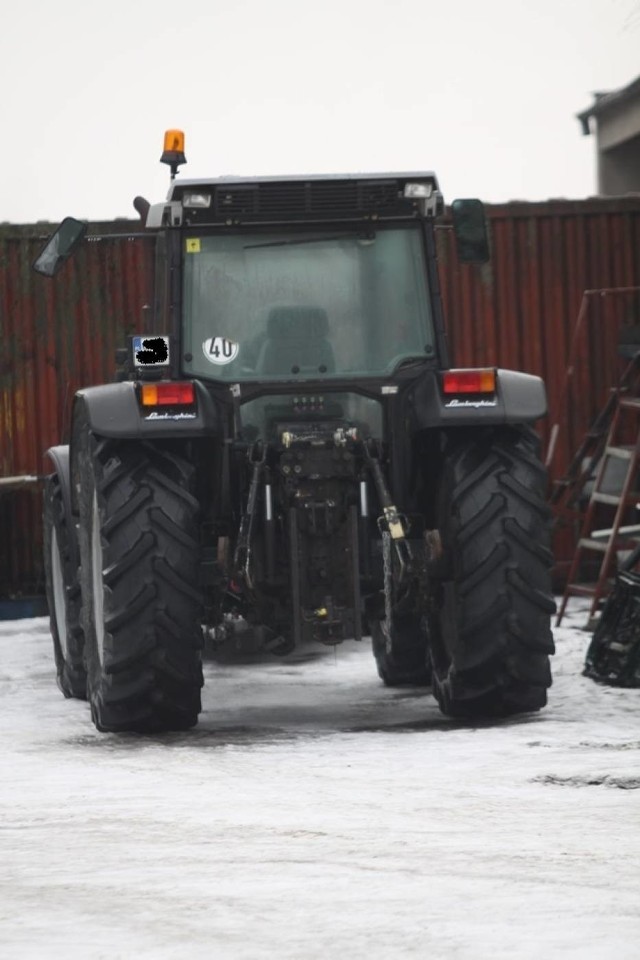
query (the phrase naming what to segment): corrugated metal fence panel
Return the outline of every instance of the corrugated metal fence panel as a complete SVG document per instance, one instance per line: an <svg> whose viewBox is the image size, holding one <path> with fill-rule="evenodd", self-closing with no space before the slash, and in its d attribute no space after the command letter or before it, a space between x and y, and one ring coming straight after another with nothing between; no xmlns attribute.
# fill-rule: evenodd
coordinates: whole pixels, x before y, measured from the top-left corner
<svg viewBox="0 0 640 960"><path fill-rule="evenodd" d="M590 297L581 333L574 341L574 330L584 290L640 286L640 197L508 204L488 208L493 260L484 266L460 266L455 255L451 230L443 229L438 232L442 287L453 363L460 366L497 365L538 374L546 380L551 415L539 428L546 449L552 423L560 425L551 476L561 476L603 402L620 366L616 353L616 336L621 325L640 324L640 299L632 293ZM114 234L139 229L136 223L110 223L90 229L115 236L87 243L52 282L35 275L30 267L49 228L0 226L0 476L44 472L43 450L68 437L71 396L78 387L111 379L114 350L128 331L144 329L141 310L152 298L152 237L127 240ZM0 497L0 591L34 588L41 577L40 548L40 495L24 492ZM561 540L555 547L564 560L571 544ZM567 368L573 356L574 372L565 390Z"/></svg>
<svg viewBox="0 0 640 960"><path fill-rule="evenodd" d="M486 266L460 265L454 256L452 231L440 231L441 278L453 365L466 366L493 364L541 375L546 382L549 399L549 418L541 426L541 434L546 442L550 424L566 420L565 412L570 413L568 427L564 429L553 465L554 476L562 474L589 423L597 412L614 374L616 337L620 322L640 322L636 306L628 300L631 295L607 295L612 304L607 317L594 300L580 344L574 377L580 389L574 392L570 411L564 411L564 388L575 324L585 290L640 286L640 197L579 201L553 201L542 204L516 203L488 208L492 259Z"/></svg>
<svg viewBox="0 0 640 960"><path fill-rule="evenodd" d="M126 238L120 234L139 231L139 224L124 222L91 226L90 233L113 234L86 242L55 278L49 280L34 273L31 266L50 230L47 226L0 226L0 477L44 474L49 468L42 454L50 446L68 440L71 397L80 387L113 379L115 347L124 345L126 332L143 329L143 306L152 302L153 237ZM41 487L0 494L0 594L37 590L41 583Z"/></svg>
<svg viewBox="0 0 640 960"><path fill-rule="evenodd" d="M622 327L640 323L640 294L629 289L640 285L640 197L577 201L552 201L542 204L516 203L488 208L492 259L484 266L459 265L454 255L452 231L440 232L439 247L444 268L441 275L453 365L463 366L491 364L541 375L546 382L550 416L538 426L546 455L552 434L558 434L550 466L551 481L561 478L625 366L618 353L618 336ZM554 548L560 580L575 550L576 530L561 527L555 531ZM606 288L609 292L588 295L580 330L575 329L585 290L598 291Z"/></svg>

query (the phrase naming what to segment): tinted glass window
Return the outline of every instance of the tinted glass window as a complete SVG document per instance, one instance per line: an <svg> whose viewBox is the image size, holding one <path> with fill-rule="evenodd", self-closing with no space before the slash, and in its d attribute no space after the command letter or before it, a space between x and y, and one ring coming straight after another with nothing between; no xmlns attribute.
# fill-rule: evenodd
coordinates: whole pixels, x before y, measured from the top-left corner
<svg viewBox="0 0 640 960"><path fill-rule="evenodd" d="M324 233L194 235L185 237L184 268L184 314L185 352L193 355L185 370L200 377L230 381L320 378L390 374L404 358L429 355L434 346L421 236L418 226L364 232Z"/></svg>

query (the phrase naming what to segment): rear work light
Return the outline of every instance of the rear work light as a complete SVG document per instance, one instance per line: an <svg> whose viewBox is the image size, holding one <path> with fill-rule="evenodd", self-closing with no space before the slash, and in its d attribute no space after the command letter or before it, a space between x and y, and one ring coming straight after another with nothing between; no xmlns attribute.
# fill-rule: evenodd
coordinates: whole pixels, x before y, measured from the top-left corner
<svg viewBox="0 0 640 960"><path fill-rule="evenodd" d="M433 192L433 184L429 183L406 183L404 189L404 197L410 199L429 199Z"/></svg>
<svg viewBox="0 0 640 960"><path fill-rule="evenodd" d="M183 207L197 209L205 209L211 206L212 197L211 194L205 193L185 193L183 197Z"/></svg>
<svg viewBox="0 0 640 960"><path fill-rule="evenodd" d="M159 382L161 383L143 384L141 388L141 402L144 407L192 405L195 403L195 390L193 382Z"/></svg>
<svg viewBox="0 0 640 960"><path fill-rule="evenodd" d="M472 393L476 394L487 393L495 393L496 385L496 373L494 368L481 368L477 369L453 369L443 373L443 392L447 395Z"/></svg>

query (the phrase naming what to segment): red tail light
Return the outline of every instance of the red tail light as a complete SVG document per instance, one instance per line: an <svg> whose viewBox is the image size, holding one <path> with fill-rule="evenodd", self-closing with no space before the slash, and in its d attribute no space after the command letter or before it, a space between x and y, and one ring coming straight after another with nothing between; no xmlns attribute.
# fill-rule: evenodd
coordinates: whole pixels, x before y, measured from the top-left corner
<svg viewBox="0 0 640 960"><path fill-rule="evenodd" d="M453 369L443 373L443 393L448 394L475 393L495 393L496 385L496 374L494 368L481 368L477 369Z"/></svg>
<svg viewBox="0 0 640 960"><path fill-rule="evenodd" d="M160 382L143 384L141 390L141 402L143 406L168 406L191 405L195 404L195 390L193 382Z"/></svg>

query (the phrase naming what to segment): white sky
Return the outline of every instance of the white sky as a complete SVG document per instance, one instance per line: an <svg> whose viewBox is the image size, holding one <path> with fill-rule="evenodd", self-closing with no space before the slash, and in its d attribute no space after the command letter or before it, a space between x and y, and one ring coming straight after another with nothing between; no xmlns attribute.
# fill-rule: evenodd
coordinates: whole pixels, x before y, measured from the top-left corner
<svg viewBox="0 0 640 960"><path fill-rule="evenodd" d="M446 198L476 195L490 202L585 196L595 193L595 139L582 136L575 114L592 103L592 91L623 87L640 74L640 0L325 0L311 4L293 0L108 0L4 0L0 35L1 125L5 140L0 191L0 223L57 220L67 214L95 220L135 216L130 202L137 193L157 201L167 193L168 169L158 163L165 128L184 128L188 163L183 177L435 169Z"/></svg>

